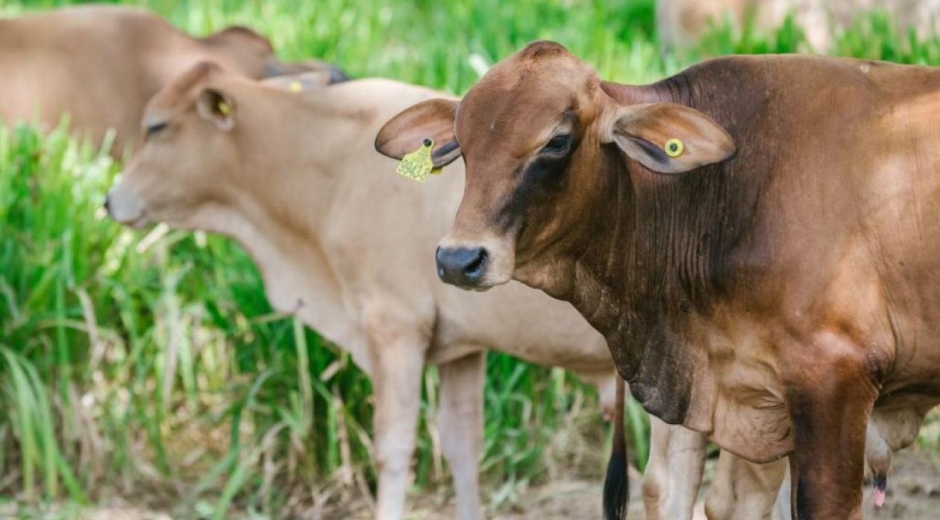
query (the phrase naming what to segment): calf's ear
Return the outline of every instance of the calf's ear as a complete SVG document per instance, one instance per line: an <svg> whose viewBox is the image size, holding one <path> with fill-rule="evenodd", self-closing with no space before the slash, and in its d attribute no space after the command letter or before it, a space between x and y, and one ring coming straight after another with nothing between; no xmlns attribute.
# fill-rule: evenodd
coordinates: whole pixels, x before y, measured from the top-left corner
<svg viewBox="0 0 940 520"><path fill-rule="evenodd" d="M236 107L234 102L229 95L217 89L211 88L205 88L197 95L196 104L197 111L202 118L211 123L219 129L225 131L229 131L234 128Z"/></svg>
<svg viewBox="0 0 940 520"><path fill-rule="evenodd" d="M325 69L320 71L310 71L294 74L273 77L262 80L262 83L268 86L291 92L300 92L329 86L333 82L330 70Z"/></svg>
<svg viewBox="0 0 940 520"><path fill-rule="evenodd" d="M386 123L376 136L375 145L377 151L391 158L400 159L405 155L419 149L426 138L434 139L435 144L430 157L436 167L442 167L454 161L462 154L454 132L454 124L458 101L442 99L432 99L417 104L403 111Z"/></svg>
<svg viewBox="0 0 940 520"><path fill-rule="evenodd" d="M654 103L622 106L618 104L609 120L605 142L614 142L628 156L654 172L666 174L676 174L686 172L705 165L721 162L732 157L736 151L734 140L723 127L702 112L675 103Z"/></svg>
<svg viewBox="0 0 940 520"><path fill-rule="evenodd" d="M343 70L338 67L326 62L315 60L311 60L299 62L290 62L286 63L282 62L272 55L266 59L266 69L264 73L264 79L269 81L273 78L278 78L284 76L292 76L302 74L311 74L310 78L315 78L319 84L328 85L349 81L349 77Z"/></svg>

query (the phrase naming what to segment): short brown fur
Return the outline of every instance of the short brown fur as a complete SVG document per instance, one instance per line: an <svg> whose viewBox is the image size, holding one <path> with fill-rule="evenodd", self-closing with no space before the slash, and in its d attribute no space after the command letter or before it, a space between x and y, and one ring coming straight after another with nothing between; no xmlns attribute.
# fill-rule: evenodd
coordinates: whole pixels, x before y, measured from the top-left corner
<svg viewBox="0 0 940 520"><path fill-rule="evenodd" d="M485 275L461 284L482 289L514 278L570 302L606 337L620 372L630 382L633 393L653 415L709 434L721 447L753 461L771 461L790 453L796 518L859 519L866 427L874 406L897 417L918 416L940 401L940 208L940 134L934 121L940 116L940 70L850 60L791 56L733 57L711 60L652 86L630 86L601 82L592 69L568 53L539 54L529 49L495 66L466 96L458 108L454 127L468 169L465 195L451 233L441 243L442 249L484 247L488 253ZM702 151L702 147L672 159L657 151L658 143L620 134L627 120L639 128L666 127L687 141L714 147L697 166L686 168L681 161ZM572 145L565 157L548 161L544 146L557 133L571 134ZM697 112L695 127L681 125L672 103ZM636 118L649 103L664 107L653 121ZM895 449L913 437L894 433ZM721 143L725 134L733 139L733 149ZM920 421L905 421L906 429L916 428Z"/></svg>

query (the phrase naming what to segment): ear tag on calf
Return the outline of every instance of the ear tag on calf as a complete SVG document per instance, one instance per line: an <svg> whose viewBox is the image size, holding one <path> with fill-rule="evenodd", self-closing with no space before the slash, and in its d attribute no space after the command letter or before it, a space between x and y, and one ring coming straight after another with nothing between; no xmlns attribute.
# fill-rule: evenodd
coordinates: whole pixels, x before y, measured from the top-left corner
<svg viewBox="0 0 940 520"><path fill-rule="evenodd" d="M404 156L397 168L397 173L416 181L421 182L425 182L430 174L439 174L441 170L434 167L431 157L431 152L434 146L434 139L426 138L419 149Z"/></svg>
<svg viewBox="0 0 940 520"><path fill-rule="evenodd" d="M219 111L223 116L228 117L230 114L230 109L228 105L228 104L223 101L220 101L217 106L217 107Z"/></svg>
<svg viewBox="0 0 940 520"><path fill-rule="evenodd" d="M299 92L303 90L303 86L301 82L299 81L294 81L290 82L289 87L288 87L291 92Z"/></svg>
<svg viewBox="0 0 940 520"><path fill-rule="evenodd" d="M683 141L677 138L672 138L667 141L664 146L664 150L667 155L672 158L678 157L682 155L684 151L684 145Z"/></svg>

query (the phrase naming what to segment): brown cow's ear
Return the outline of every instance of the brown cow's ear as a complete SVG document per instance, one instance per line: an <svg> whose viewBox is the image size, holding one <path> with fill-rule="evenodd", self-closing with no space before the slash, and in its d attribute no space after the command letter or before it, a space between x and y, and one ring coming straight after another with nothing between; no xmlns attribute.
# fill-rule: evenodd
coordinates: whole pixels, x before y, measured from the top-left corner
<svg viewBox="0 0 940 520"><path fill-rule="evenodd" d="M614 142L631 158L639 162L652 171L665 174L675 174L689 171L702 166L723 161L733 156L736 150L732 137L715 121L699 111L675 103L654 103L625 106L618 106L611 120L607 142Z"/></svg>
<svg viewBox="0 0 940 520"><path fill-rule="evenodd" d="M196 104L197 111L202 118L210 122L222 131L229 131L234 128L235 118L235 105L233 100L223 92L213 88L206 88L201 91L197 97Z"/></svg>
<svg viewBox="0 0 940 520"><path fill-rule="evenodd" d="M421 148L424 139L429 138L433 139L435 144L431 157L435 167L442 167L454 161L462 154L454 132L454 124L458 101L442 99L432 99L417 104L400 113L385 124L376 137L375 147L378 152L395 159L400 159L405 155Z"/></svg>

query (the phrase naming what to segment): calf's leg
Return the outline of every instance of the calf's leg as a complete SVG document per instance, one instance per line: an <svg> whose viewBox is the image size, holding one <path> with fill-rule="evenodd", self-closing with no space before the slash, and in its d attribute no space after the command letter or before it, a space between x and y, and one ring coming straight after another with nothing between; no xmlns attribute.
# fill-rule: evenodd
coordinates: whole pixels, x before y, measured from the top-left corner
<svg viewBox="0 0 940 520"><path fill-rule="evenodd" d="M440 382L440 407L438 422L443 452L452 472L456 495L457 508L456 520L480 520L482 516L478 479L478 472L483 440L483 399L482 392L485 369L485 353L476 353L439 366Z"/></svg>
<svg viewBox="0 0 940 520"><path fill-rule="evenodd" d="M373 380L375 403L374 430L374 444L375 460L378 472L378 493L375 515L376 520L401 520L404 516L405 499L411 479L410 470L411 457L415 446L416 424L420 408L422 375L428 339L415 330L404 327L380 326L381 320L375 320L372 327L367 327L373 361Z"/></svg>
<svg viewBox="0 0 940 520"><path fill-rule="evenodd" d="M774 506L787 471L788 464L786 458L766 464L756 464L748 462L726 451L722 451L719 457L712 485L709 490L706 502L706 514L709 520L770 520L774 518ZM779 520L787 520L788 516Z"/></svg>
<svg viewBox="0 0 940 520"><path fill-rule="evenodd" d="M693 516L693 509L702 478L706 454L706 438L703 434L689 430L681 426L671 426L650 415L651 427L650 454L642 484L644 506L647 520L690 520Z"/></svg>

